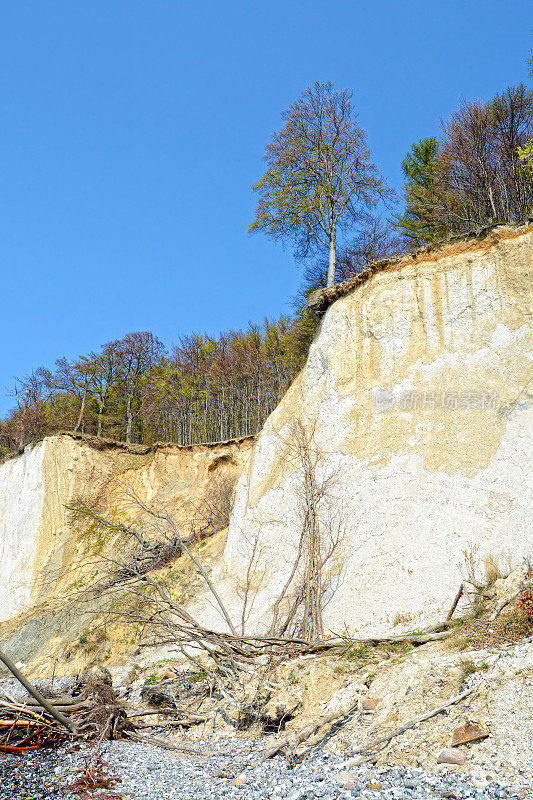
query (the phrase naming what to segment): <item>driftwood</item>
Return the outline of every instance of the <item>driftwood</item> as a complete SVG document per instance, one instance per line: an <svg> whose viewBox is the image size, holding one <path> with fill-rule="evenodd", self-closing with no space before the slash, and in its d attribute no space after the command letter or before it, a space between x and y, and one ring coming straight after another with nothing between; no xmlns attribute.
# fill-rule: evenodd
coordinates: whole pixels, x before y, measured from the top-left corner
<svg viewBox="0 0 533 800"><path fill-rule="evenodd" d="M38 721L43 719L44 710L39 713L26 705L15 702L10 702L0 698L0 709L4 712L15 712L18 714L23 713L26 718L34 719Z"/></svg>
<svg viewBox="0 0 533 800"><path fill-rule="evenodd" d="M175 716L179 717L178 722L185 725L189 725L204 722L208 719L208 715L189 712L178 709L155 709L153 710L147 710L134 713L128 716L131 719L145 716L162 715Z"/></svg>
<svg viewBox="0 0 533 800"><path fill-rule="evenodd" d="M37 727L48 724L40 720L32 720L18 719L6 720L2 719L0 722L0 727Z"/></svg>
<svg viewBox="0 0 533 800"><path fill-rule="evenodd" d="M71 707L75 705L79 704L79 699L74 697L66 696L62 696L60 697L53 697L53 703L55 708L66 707ZM35 699L36 698L30 697L28 698L24 698L24 704L31 706L40 705L42 704Z"/></svg>
<svg viewBox="0 0 533 800"><path fill-rule="evenodd" d="M76 724L61 712L55 708L53 704L39 693L24 676L11 660L0 650L0 659L8 669L37 702L41 706L59 723L72 733L76 733L77 728Z"/></svg>
<svg viewBox="0 0 533 800"><path fill-rule="evenodd" d="M196 755L203 758L207 758L209 756L214 754L204 750L200 751L196 749L185 746L187 745L174 744L162 739L156 737L138 734L136 731L128 731L124 734L133 741L174 751L180 751Z"/></svg>

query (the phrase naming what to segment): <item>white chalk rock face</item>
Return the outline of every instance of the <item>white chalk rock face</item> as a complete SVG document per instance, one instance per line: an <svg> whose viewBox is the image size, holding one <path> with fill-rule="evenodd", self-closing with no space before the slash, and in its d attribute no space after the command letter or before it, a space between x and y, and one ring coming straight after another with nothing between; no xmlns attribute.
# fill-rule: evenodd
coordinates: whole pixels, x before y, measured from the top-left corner
<svg viewBox="0 0 533 800"><path fill-rule="evenodd" d="M0 464L0 624L44 601L54 594L62 600L70 596L70 584L86 577L95 561L102 557L102 541L90 536L69 509L81 499L90 504L96 501L111 514L124 514L124 486L128 485L146 502L166 507L182 530L188 530L193 514L220 479L234 481L248 457L252 443L250 439L209 446L198 445L193 447L161 446L145 452L91 440L79 440L68 435L49 436L34 447L27 447L23 454ZM118 554L112 549L121 545L110 537L106 545L112 558Z"/></svg>
<svg viewBox="0 0 533 800"><path fill-rule="evenodd" d="M255 592L248 624L259 626L283 587L292 567L302 528L302 461L295 443L295 421L301 422L314 459L318 484L325 478L328 486L320 507L320 526L323 548L334 538L338 545L326 571L324 590L326 628L337 632L346 625L370 633L412 628L443 619L462 580L463 550L468 550L480 575L487 557L518 563L533 552L532 491L533 441L533 346L532 327L533 229L517 229L500 228L486 240L461 243L392 264L337 301L326 312L304 368L266 424L238 484L225 555L228 572L243 577L253 556L250 584Z"/></svg>
<svg viewBox="0 0 533 800"><path fill-rule="evenodd" d="M79 445L65 437L49 437L33 447L28 445L23 454L0 464L0 622L8 620L30 607L35 600L53 586L74 545L68 543L67 508L87 474L77 475Z"/></svg>
<svg viewBox="0 0 533 800"><path fill-rule="evenodd" d="M69 525L69 504L84 492L94 476L105 472L99 468L100 455L66 436L51 436L34 446L28 446L22 455L12 458L0 465L0 622L11 619L45 597L57 582L60 576L69 570L78 542Z"/></svg>
<svg viewBox="0 0 533 800"><path fill-rule="evenodd" d="M44 497L44 487L41 468L45 445L42 443L33 448L27 448L22 456L10 460L0 466L0 622L9 619L30 604L34 582L34 565L37 545L36 534L41 515Z"/></svg>

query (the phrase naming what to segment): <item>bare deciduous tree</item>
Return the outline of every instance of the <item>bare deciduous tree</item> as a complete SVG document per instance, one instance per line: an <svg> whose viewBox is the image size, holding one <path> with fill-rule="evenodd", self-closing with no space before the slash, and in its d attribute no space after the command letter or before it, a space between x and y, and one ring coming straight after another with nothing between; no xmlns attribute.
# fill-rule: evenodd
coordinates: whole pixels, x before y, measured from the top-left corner
<svg viewBox="0 0 533 800"><path fill-rule="evenodd" d="M291 524L300 531L295 542L286 544L286 571L281 588L272 605L272 616L269 631L270 635L300 639L309 642L324 641L323 611L326 601L334 593L334 580L340 578L343 566L343 545L346 539L348 527L341 501L335 495L335 488L339 483L340 469L327 464L326 455L317 443L313 426L304 426L300 420L295 420L284 434L280 434L284 457L294 470L292 479L293 517ZM268 523L266 517L259 516L255 522L260 528ZM268 558L269 548L263 543L263 559ZM276 546L276 558L282 561L284 556Z"/></svg>
<svg viewBox="0 0 533 800"><path fill-rule="evenodd" d="M533 135L533 91L520 84L510 87L487 103L478 101L464 102L443 126L441 140L425 139L414 145L401 165L406 178L405 189L406 211L398 221L400 227L416 244L496 223L520 223L526 218L533 201L533 175L521 164L521 154Z"/></svg>
<svg viewBox="0 0 533 800"><path fill-rule="evenodd" d="M329 255L327 286L334 286L338 231L343 227L359 221L368 208L392 195L371 158L364 130L358 125L351 103L352 93L347 90L335 91L331 82L317 83L310 87L283 113L284 127L273 135L264 155L268 166L264 176L253 188L259 195L255 219L249 231L263 231L276 239L289 239L295 241L297 255L304 256L315 249L326 248Z"/></svg>
<svg viewBox="0 0 533 800"><path fill-rule="evenodd" d="M140 405L142 383L143 379L158 362L163 354L165 348L161 341L149 331L129 333L123 339L112 342L107 347L116 354L118 364L117 368L119 384L125 397L126 434L125 441L130 444L132 440L132 429L135 410L134 405Z"/></svg>
<svg viewBox="0 0 533 800"><path fill-rule="evenodd" d="M235 479L230 474L216 476L210 481L203 500L197 507L193 522L193 526L202 536L211 533L219 531L227 527L229 523L232 504L232 499L235 483Z"/></svg>

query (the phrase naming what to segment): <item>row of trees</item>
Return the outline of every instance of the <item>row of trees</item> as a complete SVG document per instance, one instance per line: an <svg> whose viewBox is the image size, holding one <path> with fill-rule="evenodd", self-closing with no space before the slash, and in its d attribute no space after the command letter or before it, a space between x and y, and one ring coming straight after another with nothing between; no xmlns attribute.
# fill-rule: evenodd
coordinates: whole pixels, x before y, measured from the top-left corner
<svg viewBox="0 0 533 800"><path fill-rule="evenodd" d="M388 207L395 196L384 180L373 160L362 129L352 106L352 93L347 90L335 91L331 83L316 83L306 90L283 114L284 126L272 135L265 152L266 172L253 188L258 195L256 214L249 230L294 243L296 257L304 258L317 253L325 259L327 253L327 268L311 266L311 282L319 275L323 285L331 286L351 272L354 258L338 258L338 252L349 253L355 235L355 251L359 250L358 241L375 223L378 206ZM403 162L405 209L392 223L397 235L393 250L436 240L495 223L521 223L533 210L533 92L522 83L511 87L488 102L464 102L443 126L441 136L426 138L413 145ZM390 251L390 231L380 231L385 255ZM356 252L355 263L360 266L360 253Z"/></svg>
<svg viewBox="0 0 533 800"><path fill-rule="evenodd" d="M159 440L188 444L232 438L256 433L279 400L300 367L305 351L305 331L300 322L282 316L276 321L265 320L262 326L250 325L246 331L230 331L217 338L195 334L183 337L169 351L151 332L136 332L106 344L99 350L72 360L60 358L53 369L40 368L17 382L14 391L15 409L0 425L0 444L10 452L57 430L68 430L110 437L128 442L150 443Z"/></svg>
<svg viewBox="0 0 533 800"><path fill-rule="evenodd" d="M402 164L405 180L405 212L398 220L399 227L412 243L429 242L478 227L500 222L519 223L533 212L533 173L531 157L533 142L533 92L522 83L507 90L488 102L464 102L447 123L443 124L441 138L426 138L413 145Z"/></svg>
<svg viewBox="0 0 533 800"><path fill-rule="evenodd" d="M520 222L533 212L533 92L520 83L486 103L466 101L442 128L441 138L426 138L413 145L402 164L405 180L405 211L392 222L385 223L378 215L380 205L394 198L375 165L351 104L352 92L334 90L331 83L315 83L283 115L285 126L273 135L265 154L268 169L254 188L258 194L257 212L250 229L294 242L297 255L307 257L303 289L295 302L297 313L295 319L282 318L215 338L195 334L182 338L170 351L150 332L132 333L74 361L60 359L53 370L41 368L15 385L16 409L0 426L0 446L10 450L60 428L135 442L172 441L182 444L219 440L256 433L303 363L317 323L302 310L310 290L348 278L378 259L400 254L408 248L496 222Z"/></svg>

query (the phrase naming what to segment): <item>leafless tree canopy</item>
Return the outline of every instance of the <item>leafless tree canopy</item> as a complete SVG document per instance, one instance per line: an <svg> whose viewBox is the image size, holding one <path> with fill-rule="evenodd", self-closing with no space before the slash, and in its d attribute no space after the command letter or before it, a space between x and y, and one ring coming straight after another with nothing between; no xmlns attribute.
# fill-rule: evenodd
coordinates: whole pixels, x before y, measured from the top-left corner
<svg viewBox="0 0 533 800"><path fill-rule="evenodd" d="M521 163L520 150L533 138L533 91L520 84L507 90L486 104L478 101L464 102L443 126L441 140L425 139L414 145L402 165L406 179L405 192L407 209L399 221L400 226L415 243L434 240L494 223L517 223L522 221L533 211L533 174Z"/></svg>

